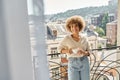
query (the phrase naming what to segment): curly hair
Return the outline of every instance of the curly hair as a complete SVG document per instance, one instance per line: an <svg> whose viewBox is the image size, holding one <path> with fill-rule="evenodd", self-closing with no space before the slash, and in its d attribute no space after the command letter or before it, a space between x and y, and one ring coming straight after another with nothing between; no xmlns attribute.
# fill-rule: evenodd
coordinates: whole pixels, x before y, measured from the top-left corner
<svg viewBox="0 0 120 80"><path fill-rule="evenodd" d="M78 15L74 16L73 16L67 19L66 22L66 29L70 32L71 32L71 28L70 30L72 24L77 24L79 28L79 32L80 31L85 27L85 23L84 19L80 16L76 16Z"/></svg>

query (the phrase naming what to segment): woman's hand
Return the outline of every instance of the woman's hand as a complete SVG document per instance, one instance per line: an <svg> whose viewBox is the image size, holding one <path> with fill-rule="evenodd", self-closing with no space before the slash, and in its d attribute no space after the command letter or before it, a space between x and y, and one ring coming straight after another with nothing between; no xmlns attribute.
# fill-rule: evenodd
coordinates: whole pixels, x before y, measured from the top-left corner
<svg viewBox="0 0 120 80"><path fill-rule="evenodd" d="M85 51L82 49L80 47L77 53L79 55L89 56L90 55L88 51Z"/></svg>
<svg viewBox="0 0 120 80"><path fill-rule="evenodd" d="M72 54L73 53L71 48L69 49L62 49L61 52L62 53Z"/></svg>
<svg viewBox="0 0 120 80"><path fill-rule="evenodd" d="M71 48L69 49L68 50L69 55L70 54L74 53L73 52Z"/></svg>
<svg viewBox="0 0 120 80"><path fill-rule="evenodd" d="M80 48L78 48L77 54L80 55L84 55L83 52L84 54L84 50Z"/></svg>
<svg viewBox="0 0 120 80"><path fill-rule="evenodd" d="M86 56L90 56L90 53L87 51L85 51L84 54Z"/></svg>

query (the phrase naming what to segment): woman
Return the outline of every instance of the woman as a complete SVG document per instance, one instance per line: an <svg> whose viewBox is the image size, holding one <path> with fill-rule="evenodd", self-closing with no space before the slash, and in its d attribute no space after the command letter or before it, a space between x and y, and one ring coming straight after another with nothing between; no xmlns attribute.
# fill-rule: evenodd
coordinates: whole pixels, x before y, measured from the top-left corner
<svg viewBox="0 0 120 80"><path fill-rule="evenodd" d="M60 52L60 53L67 54L68 64L68 80L90 80L89 71L89 62L87 56L89 56L89 52L90 48L87 40L80 32L84 29L85 25L85 22L81 16L73 16L69 18L68 18L66 22L66 28L70 33L71 31L71 34L66 36L62 41L59 46L58 48Z"/></svg>

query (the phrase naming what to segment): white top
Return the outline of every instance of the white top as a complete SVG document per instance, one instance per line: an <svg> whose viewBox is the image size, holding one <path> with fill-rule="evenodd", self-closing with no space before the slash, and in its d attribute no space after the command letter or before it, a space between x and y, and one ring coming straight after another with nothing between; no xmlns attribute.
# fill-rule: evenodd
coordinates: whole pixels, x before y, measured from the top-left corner
<svg viewBox="0 0 120 80"><path fill-rule="evenodd" d="M82 48L84 50L89 51L90 49L90 45L89 47L88 41L86 37L82 35L80 35L80 40L78 42L73 39L71 35L67 35L61 42L59 45L58 49L58 53L59 51L60 53L63 48L65 49L69 49L72 48L70 49ZM73 54L67 54L67 58L72 57L81 57L81 55Z"/></svg>

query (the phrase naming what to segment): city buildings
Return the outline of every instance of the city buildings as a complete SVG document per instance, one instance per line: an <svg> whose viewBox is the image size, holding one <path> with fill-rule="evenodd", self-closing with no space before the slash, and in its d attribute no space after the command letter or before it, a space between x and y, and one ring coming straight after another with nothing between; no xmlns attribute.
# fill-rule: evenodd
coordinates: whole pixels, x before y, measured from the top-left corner
<svg viewBox="0 0 120 80"><path fill-rule="evenodd" d="M97 26L101 27L101 25L103 18L105 14L96 14L98 15L93 15L91 18L91 24L95 25L93 26ZM116 12L114 13L108 13L108 22L111 22L115 20L116 18Z"/></svg>

